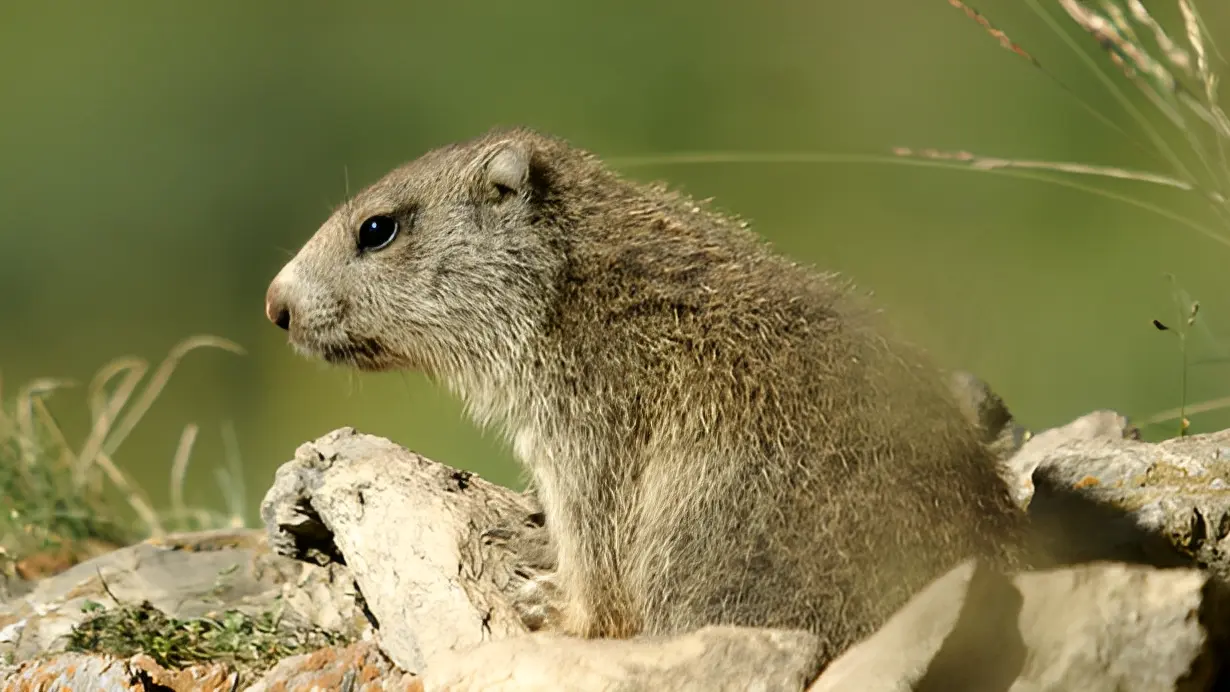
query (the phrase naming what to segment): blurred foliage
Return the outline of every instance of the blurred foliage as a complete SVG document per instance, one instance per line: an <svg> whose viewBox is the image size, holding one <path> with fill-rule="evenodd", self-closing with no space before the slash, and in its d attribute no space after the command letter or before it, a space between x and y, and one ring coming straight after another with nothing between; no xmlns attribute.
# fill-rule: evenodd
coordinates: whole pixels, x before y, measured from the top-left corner
<svg viewBox="0 0 1230 692"><path fill-rule="evenodd" d="M138 358L116 358L98 370L86 390L90 426L80 439L70 439L48 403L57 391L76 387L71 380L45 378L29 381L12 393L0 392L0 519L0 579L15 576L31 579L58 571L84 559L145 538L179 530L237 527L247 523L248 504L236 455L229 456L230 464L212 468L229 515L210 506L188 506L184 501L184 487L198 429L195 424L185 425L171 462L166 508L153 506L149 495L151 476L135 479L114 461L124 443L156 402L181 360L192 351L208 347L241 354L243 350L229 341L202 335L180 341L151 373L148 363Z"/></svg>
<svg viewBox="0 0 1230 692"><path fill-rule="evenodd" d="M240 452L250 519L275 470L303 442L344 424L392 438L430 456L509 484L520 476L505 445L466 422L458 402L417 375L358 376L295 357L261 312L266 282L347 193L428 148L503 124L528 124L566 137L610 159L688 151L889 154L895 146L963 150L1004 158L1092 162L1148 171L1157 163L1023 59L999 48L945 0L826 3L579 3L216 2L199 4L132 0L120 3L6 3L0 17L0 366L8 383L43 377L86 377L118 354L159 354L189 334L212 333L243 345L246 357L204 351L183 364L115 460L161 504L184 425L199 425L185 502L218 504L210 472ZM970 369L992 383L1026 425L1038 430L1101 406L1140 416L1179 406L1183 383L1174 341L1158 334L1151 320L1176 321L1167 272L1200 306L1201 334L1185 344L1187 400L1194 403L1230 394L1230 371L1214 359L1230 337L1229 249L1168 219L1115 200L1036 181L916 166L846 163L708 163L627 167L634 177L662 179L743 215L784 251L872 287L903 328L950 365ZM1139 138L1118 102L1083 61L1091 56L1120 85L1127 84L1096 45L1049 0L1038 3L1067 33L1057 33L1021 0L985 0L976 6L1083 98ZM1121 194L1185 214L1193 202L1184 192L1123 180L1112 187ZM1200 6L1213 37L1230 49L1230 5L1206 0ZM65 406L60 421L72 440L90 430L86 407ZM1217 408L1190 416L1192 432L1230 427L1230 413ZM1179 26L1173 1L1145 2L1169 26ZM1185 138L1149 112L1177 149ZM1125 87L1124 92L1144 111L1147 99Z"/></svg>

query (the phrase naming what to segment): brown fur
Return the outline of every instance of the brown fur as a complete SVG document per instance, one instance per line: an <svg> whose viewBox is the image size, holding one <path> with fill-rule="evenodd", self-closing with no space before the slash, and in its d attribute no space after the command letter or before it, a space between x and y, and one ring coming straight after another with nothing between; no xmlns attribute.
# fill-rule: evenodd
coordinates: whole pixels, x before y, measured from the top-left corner
<svg viewBox="0 0 1230 692"><path fill-rule="evenodd" d="M806 628L820 635L833 655L875 627L913 591L966 556L978 554L1012 567L1022 521L975 430L964 418L943 377L917 349L891 338L874 310L845 281L782 258L739 222L680 194L619 178L593 156L555 138L524 130L503 130L430 152L394 171L341 206L272 283L267 299L270 318L288 323L292 343L304 353L367 370L418 368L451 387L480 424L499 424L530 471L556 544L563 630L588 637L677 632L712 623ZM390 246L370 253L356 249L356 228L376 213L399 218L401 231Z"/></svg>

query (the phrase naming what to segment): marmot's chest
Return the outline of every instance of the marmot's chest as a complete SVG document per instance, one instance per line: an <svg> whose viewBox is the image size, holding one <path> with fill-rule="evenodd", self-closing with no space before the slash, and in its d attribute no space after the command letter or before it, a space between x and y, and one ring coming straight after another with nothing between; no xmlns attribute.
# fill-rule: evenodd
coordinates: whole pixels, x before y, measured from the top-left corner
<svg viewBox="0 0 1230 692"><path fill-rule="evenodd" d="M516 432L513 437L513 451L518 460L528 468L533 469L539 464L548 462L546 447L542 442L542 435L535 429L527 426Z"/></svg>

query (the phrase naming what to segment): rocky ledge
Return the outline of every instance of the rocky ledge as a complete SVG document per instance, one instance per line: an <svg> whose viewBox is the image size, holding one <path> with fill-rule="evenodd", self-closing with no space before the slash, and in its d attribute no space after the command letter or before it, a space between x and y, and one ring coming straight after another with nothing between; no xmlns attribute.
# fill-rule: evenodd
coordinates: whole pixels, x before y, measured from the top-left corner
<svg viewBox="0 0 1230 692"><path fill-rule="evenodd" d="M0 673L6 690L80 689L135 690L796 690L829 691L1224 690L1230 683L1230 598L1225 584L1230 571L1230 431L1151 443L1141 442L1122 415L1100 411L1028 438L1001 419L987 432L1003 450L1002 471L1066 567L1003 575L973 560L955 566L913 597L882 628L821 671L817 641L806 632L713 626L672 638L586 641L526 630L511 603L517 589L553 565L542 516L530 497L420 456L390 441L344 428L302 446L280 470L261 507L266 530L200 533L141 543L104 555L37 582L0 582Z"/></svg>

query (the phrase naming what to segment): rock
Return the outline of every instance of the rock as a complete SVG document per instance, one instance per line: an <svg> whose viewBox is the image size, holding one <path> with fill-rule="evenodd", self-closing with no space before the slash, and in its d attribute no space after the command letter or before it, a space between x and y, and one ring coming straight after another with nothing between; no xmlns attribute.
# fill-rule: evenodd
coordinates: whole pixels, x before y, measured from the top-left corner
<svg viewBox="0 0 1230 692"><path fill-rule="evenodd" d="M485 643L468 651L455 651L435 658L423 677L426 692L524 692L565 688L577 692L616 690L631 692L667 690L709 692L756 690L805 690L820 670L820 649L817 637L807 632L730 627L705 627L695 632L673 637L650 637L627 640L589 640L537 633Z"/></svg>
<svg viewBox="0 0 1230 692"><path fill-rule="evenodd" d="M1092 452L1100 456L1118 447L1118 443L1126 439L1139 437L1125 417L1111 410L1098 410L1081 417L1066 425L1031 435L1018 451L1003 462L1008 476L1013 479L1012 488L1014 498L1020 506L1027 508L1034 494L1033 474L1040 467L1048 467L1067 454L1068 450L1079 449Z"/></svg>
<svg viewBox="0 0 1230 692"><path fill-rule="evenodd" d="M174 535L129 546L76 565L56 575L39 581L21 596L0 604L0 656L17 662L63 650L67 636L78 624L120 605L135 605L146 601L172 618L187 619L231 609L254 615L279 609L285 627L316 628L354 639L368 626L354 598L353 581L342 566L318 567L297 562L271 552L264 532L253 530L224 530Z"/></svg>
<svg viewBox="0 0 1230 692"><path fill-rule="evenodd" d="M595 689L618 682L628 689L757 689L803 689L819 670L820 650L813 634L713 627L683 636L626 641L587 641L543 633L528 634L511 603L528 583L553 564L538 508L531 498L430 460L381 438L341 429L299 448L293 461L281 467L261 509L274 544L281 553L316 562L343 561L355 576L367 608L377 624L379 646L404 672L428 672L427 689L540 689L545 680L567 680L571 689Z"/></svg>
<svg viewBox="0 0 1230 692"><path fill-rule="evenodd" d="M1224 586L1205 571L1193 569L1162 569L1113 563L1097 564L1019 575L1013 579L1023 597L1020 624L1021 637L1028 652L1022 672L1010 690L1014 692L1062 689L1102 692L1221 689L1229 681L1224 663L1230 651L1230 599Z"/></svg>
<svg viewBox="0 0 1230 692"><path fill-rule="evenodd" d="M827 667L808 692L839 692L852 689L868 692L905 692L918 689L924 679L937 690L1003 690L1017 676L1025 653L1017 627L1022 597L1010 578L970 559L932 582L897 612L874 635L847 650Z"/></svg>
<svg viewBox="0 0 1230 692"><path fill-rule="evenodd" d="M350 692L422 692L422 682L415 676L399 672L371 642L360 642L353 645L323 648L315 652L286 658L251 685L240 686L240 674L221 664L200 664L177 669L164 668L147 655L139 655L126 659L97 654L71 652L0 669L1 692L35 692L41 690L120 690L134 692L268 692L291 690L343 690Z"/></svg>
<svg viewBox="0 0 1230 692"><path fill-rule="evenodd" d="M4 684L0 692L39 692L43 690L97 690L101 692L191 692L230 692L235 689L236 673L220 665L202 665L174 671L163 668L147 656L137 656L127 659L80 653L64 653L45 660L30 661L6 670L0 666L0 671Z"/></svg>
<svg viewBox="0 0 1230 692"><path fill-rule="evenodd" d="M1009 578L968 561L932 583L893 616L880 631L846 651L826 669L808 692L851 690L872 692L1004 690L1010 692L1032 692L1038 690L1080 690L1090 692L1216 690L1230 682L1230 669L1224 664L1230 651L1230 593L1209 573L1194 569L1161 569L1110 563L1025 573Z"/></svg>
<svg viewBox="0 0 1230 692"><path fill-rule="evenodd" d="M274 692L280 690L349 690L353 692L384 692L422 690L422 682L414 674L400 673L372 642L360 642L344 647L328 647L309 654L303 654L285 659L265 674L259 682L246 688L244 692Z"/></svg>
<svg viewBox="0 0 1230 692"><path fill-rule="evenodd" d="M580 689L687 689L806 688L817 661L817 642L805 633L716 627L668 638L641 638L625 641L585 641L544 633L527 634L511 603L525 586L549 570L553 561L533 499L424 458L383 439L343 428L299 449L294 460L282 468L261 509L274 544L284 554L318 562L341 561L350 566L378 631L377 642L403 672L422 673L425 689L531 689L566 681ZM818 690L1065 689L1070 682L1094 689L1209 689L1218 671L1213 654L1230 651L1216 613L1224 611L1224 593L1207 572L1107 562L1006 576L969 561L932 583L873 636L836 660L812 688ZM1158 459L1185 469L1202 469L1186 457L1218 444L1193 438L1154 446L1137 441L1122 416L1101 411L1069 426L1033 437L1005 462L1004 472L1029 491L1022 502L1036 517L1054 501L1054 479L1071 468L1099 470L1122 493L1153 492L1159 483L1132 486L1134 463L1148 458L1156 482ZM1090 524L1067 525L1066 532L1085 537L1087 554L1149 553L1150 527L1119 507L1125 519L1118 534ZM1079 507L1097 503L1087 495L1103 486L1086 482L1073 488Z"/></svg>
<svg viewBox="0 0 1230 692"><path fill-rule="evenodd" d="M1049 550L1060 564L1100 560L1113 560L1164 567L1193 566L1208 568L1224 580L1230 577L1230 431L1172 439L1157 443L1142 442L1124 417L1108 410L1089 414L1068 425L1033 436L1005 463L1019 501L1026 508Z"/></svg>
<svg viewBox="0 0 1230 692"><path fill-rule="evenodd" d="M551 576L555 556L535 498L424 458L382 438L343 428L302 446L280 470L261 507L266 532L228 531L188 534L123 548L38 581L6 582L7 601L0 602L0 660L17 660L0 671L6 690L34 689L53 681L86 689L245 689L262 692L284 689L505 691L547 688L643 690L848 690L1033 692L1043 690L1230 690L1230 614L1224 539L1230 531L1230 431L1151 444L1139 441L1124 417L1100 411L1016 444L1003 403L967 382L971 415L982 416L986 438L1005 451L1000 469L1058 557L1056 567L1007 575L968 560L920 591L875 634L846 651L820 674L821 642L806 632L715 626L670 637L588 640L526 630L525 593ZM348 644L322 648L244 672L216 661L174 670L146 656L61 653L68 632L90 632L96 613L149 600L149 609L183 619L231 610L255 615L280 606L291 626L346 634Z"/></svg>
<svg viewBox="0 0 1230 692"><path fill-rule="evenodd" d="M538 509L530 498L467 473L423 458L385 439L343 428L298 448L294 459L280 468L260 510L274 547L282 554L314 562L344 562L354 575L367 609L378 628L380 647L402 670L419 673L436 654L467 649L485 641L523 633L526 629L511 603L516 592L538 571L518 555L542 555L545 538Z"/></svg>

